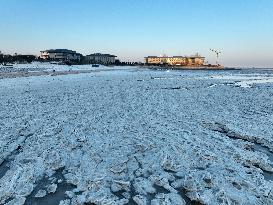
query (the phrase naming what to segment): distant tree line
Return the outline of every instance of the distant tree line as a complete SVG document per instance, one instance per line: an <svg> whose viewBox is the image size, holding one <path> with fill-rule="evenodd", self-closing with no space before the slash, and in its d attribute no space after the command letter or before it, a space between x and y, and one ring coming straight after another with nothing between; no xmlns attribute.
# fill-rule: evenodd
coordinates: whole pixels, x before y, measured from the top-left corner
<svg viewBox="0 0 273 205"><path fill-rule="evenodd" d="M119 66L131 66L144 65L144 63L138 62L121 62L120 60L116 60L114 64L114 65Z"/></svg>
<svg viewBox="0 0 273 205"><path fill-rule="evenodd" d="M86 60L83 56L80 61L80 64L97 64L109 66L129 66L144 65L143 63L139 62L121 62L120 60L116 59L114 63L108 62L107 63L100 61L102 62L98 61L86 61Z"/></svg>
<svg viewBox="0 0 273 205"><path fill-rule="evenodd" d="M0 53L0 63L30 63L37 59L37 57L33 55L5 55Z"/></svg>

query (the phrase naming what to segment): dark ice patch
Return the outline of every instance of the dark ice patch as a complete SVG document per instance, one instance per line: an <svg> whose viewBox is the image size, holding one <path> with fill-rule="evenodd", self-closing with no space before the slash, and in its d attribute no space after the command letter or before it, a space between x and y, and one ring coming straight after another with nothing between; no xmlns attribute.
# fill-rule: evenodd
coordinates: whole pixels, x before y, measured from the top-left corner
<svg viewBox="0 0 273 205"><path fill-rule="evenodd" d="M4 176L9 169L9 165L8 167L9 162L6 160L4 160L0 166L0 179Z"/></svg>
<svg viewBox="0 0 273 205"><path fill-rule="evenodd" d="M267 155L269 159L271 162L272 165L273 163L273 153L267 148L259 144L255 143L253 147L251 148L255 151L261 152ZM263 174L265 179L269 181L269 180L273 181L273 174L272 172L264 171L263 169Z"/></svg>
<svg viewBox="0 0 273 205"><path fill-rule="evenodd" d="M60 201L67 199L69 199L65 192L73 189L77 187L76 186L72 184L67 183L64 178L63 173L64 168L60 168L62 169L57 170L55 174L52 177L57 179L57 181L61 179L62 181L61 183L57 183L57 187L56 192L47 194L47 195L41 198L36 198L35 196L39 190L44 189L42 190L46 190L47 188L51 183L51 182L48 177L45 177L40 180L37 185L33 191L27 198L24 205L49 205L47 204L54 205L59 205Z"/></svg>
<svg viewBox="0 0 273 205"><path fill-rule="evenodd" d="M183 189L178 189L178 194L183 198L186 203L186 205L203 205L203 204L197 201L192 200L187 196L187 192L186 189L182 188Z"/></svg>

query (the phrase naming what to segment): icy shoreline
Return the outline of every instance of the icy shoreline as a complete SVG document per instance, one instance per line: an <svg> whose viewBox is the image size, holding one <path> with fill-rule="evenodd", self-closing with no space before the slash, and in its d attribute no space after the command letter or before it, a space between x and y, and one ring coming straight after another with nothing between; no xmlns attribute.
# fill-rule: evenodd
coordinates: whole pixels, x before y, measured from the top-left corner
<svg viewBox="0 0 273 205"><path fill-rule="evenodd" d="M168 71L156 71L134 68L113 68L101 72L87 71L83 73L75 70L78 74L64 75L28 76L27 78L10 78L0 79L0 204L32 204L53 199L52 204L70 205L83 204L194 204L273 204L272 158L273 126L273 82L252 83L250 87L238 86L238 76L246 76L261 80L265 75L270 79L273 75L273 71ZM54 72L72 72L64 70Z"/></svg>

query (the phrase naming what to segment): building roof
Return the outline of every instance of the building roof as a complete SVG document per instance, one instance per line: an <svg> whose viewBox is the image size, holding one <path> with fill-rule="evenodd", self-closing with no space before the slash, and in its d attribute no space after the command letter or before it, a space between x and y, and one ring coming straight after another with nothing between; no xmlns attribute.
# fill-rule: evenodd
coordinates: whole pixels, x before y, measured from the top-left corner
<svg viewBox="0 0 273 205"><path fill-rule="evenodd" d="M97 56L110 57L117 57L117 56L109 54L95 53L94 54L86 55L89 56Z"/></svg>
<svg viewBox="0 0 273 205"><path fill-rule="evenodd" d="M76 51L66 49L48 49L50 50L41 51L41 52L56 53L65 53L77 54L79 53L76 53Z"/></svg>

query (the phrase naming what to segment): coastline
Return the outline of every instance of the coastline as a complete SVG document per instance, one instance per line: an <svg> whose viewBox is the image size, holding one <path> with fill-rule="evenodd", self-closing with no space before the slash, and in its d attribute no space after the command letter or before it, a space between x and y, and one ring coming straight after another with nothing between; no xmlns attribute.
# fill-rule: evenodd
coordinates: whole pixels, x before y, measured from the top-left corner
<svg viewBox="0 0 273 205"><path fill-rule="evenodd" d="M8 71L1 71L1 68L0 71L0 81L1 79L12 78L29 77L36 76L54 76L67 75L74 74L91 73L95 73L103 71L110 71L123 70L117 66L110 69L100 69L84 70L86 69L78 70L59 70L54 71L48 70L34 70L26 71L28 70ZM162 70L191 71L226 71L239 70L237 71L252 69L250 68L239 68L219 67L210 67L206 66L194 67L183 67L159 66L134 66L137 67L141 69L158 70ZM261 68L260 69L264 70L266 68ZM268 68L267 69L271 70L272 69ZM255 68L255 69L259 69L259 68ZM131 66L129 67L135 67Z"/></svg>
<svg viewBox="0 0 273 205"><path fill-rule="evenodd" d="M65 75L74 74L89 73L93 73L103 71L101 70L79 70L75 71L39 71L29 72L25 71L7 72L0 72L0 81L1 79L10 78L17 78L24 77L41 76L54 76ZM108 69L107 71L109 71Z"/></svg>
<svg viewBox="0 0 273 205"><path fill-rule="evenodd" d="M216 67L210 66L201 66L197 67L191 66L141 66L148 69L157 70L161 70L159 69L166 70L241 70L241 68L232 68L221 66Z"/></svg>

